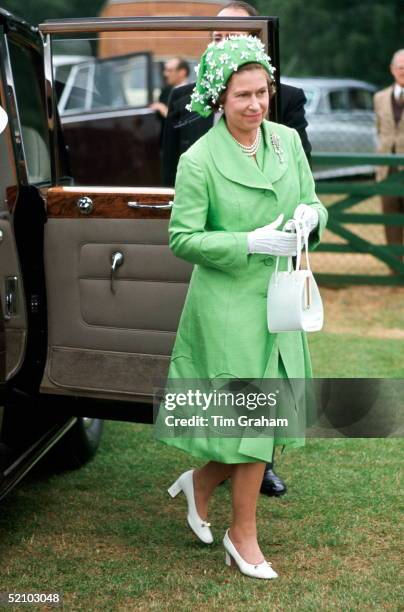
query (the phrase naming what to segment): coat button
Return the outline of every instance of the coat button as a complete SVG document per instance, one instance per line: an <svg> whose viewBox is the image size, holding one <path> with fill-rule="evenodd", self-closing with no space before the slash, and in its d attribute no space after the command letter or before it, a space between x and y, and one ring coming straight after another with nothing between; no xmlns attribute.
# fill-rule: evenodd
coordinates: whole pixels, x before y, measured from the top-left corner
<svg viewBox="0 0 404 612"><path fill-rule="evenodd" d="M274 265L274 258L271 256L266 256L264 260L264 265L269 266L269 267Z"/></svg>

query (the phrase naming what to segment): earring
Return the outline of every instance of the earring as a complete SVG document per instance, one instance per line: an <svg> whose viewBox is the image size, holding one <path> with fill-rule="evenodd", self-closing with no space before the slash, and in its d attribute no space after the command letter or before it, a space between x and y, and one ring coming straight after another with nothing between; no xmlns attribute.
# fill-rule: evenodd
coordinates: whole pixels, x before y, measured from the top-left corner
<svg viewBox="0 0 404 612"><path fill-rule="evenodd" d="M223 112L223 106L221 105L219 105L218 112Z"/></svg>

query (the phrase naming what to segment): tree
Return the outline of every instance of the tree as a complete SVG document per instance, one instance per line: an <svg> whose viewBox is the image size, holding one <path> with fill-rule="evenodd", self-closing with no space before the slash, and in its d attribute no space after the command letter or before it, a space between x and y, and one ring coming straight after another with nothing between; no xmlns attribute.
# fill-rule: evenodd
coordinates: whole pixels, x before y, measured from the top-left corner
<svg viewBox="0 0 404 612"><path fill-rule="evenodd" d="M391 82L388 67L393 53L403 45L403 13L400 0L322 0L251 0L262 15L269 14L280 17L280 44L282 73L289 76L317 76L350 77L368 80L381 86Z"/></svg>
<svg viewBox="0 0 404 612"><path fill-rule="evenodd" d="M352 77L367 80L382 86L391 82L388 67L393 53L403 46L404 35L403 14L400 0L249 0L264 15L279 16L280 22L281 72L289 76L321 76ZM22 17L33 24L52 18L85 17L98 15L106 0L1 0L2 7Z"/></svg>

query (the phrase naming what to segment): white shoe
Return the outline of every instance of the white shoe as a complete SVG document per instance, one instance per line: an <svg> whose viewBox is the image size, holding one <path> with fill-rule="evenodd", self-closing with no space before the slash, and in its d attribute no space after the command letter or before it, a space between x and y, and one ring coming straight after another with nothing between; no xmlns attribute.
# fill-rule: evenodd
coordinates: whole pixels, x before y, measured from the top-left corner
<svg viewBox="0 0 404 612"><path fill-rule="evenodd" d="M228 530L227 530L223 539L223 543L225 550L225 561L226 565L231 566L233 560L237 565L240 572L250 577L265 579L273 579L278 577L278 574L271 568L271 563L264 560L262 563L256 565L248 563L241 557L231 540L228 534Z"/></svg>
<svg viewBox="0 0 404 612"><path fill-rule="evenodd" d="M213 542L213 537L209 523L201 519L197 512L195 502L193 480L193 470L189 470L181 475L168 490L169 495L173 498L182 491L187 499L188 507L188 511L187 518L189 526L202 542L209 544Z"/></svg>

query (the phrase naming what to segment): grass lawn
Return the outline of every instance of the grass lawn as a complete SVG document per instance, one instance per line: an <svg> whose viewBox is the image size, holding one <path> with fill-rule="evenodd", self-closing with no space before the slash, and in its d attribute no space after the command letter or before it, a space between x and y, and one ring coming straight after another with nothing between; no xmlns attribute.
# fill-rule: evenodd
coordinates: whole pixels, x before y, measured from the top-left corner
<svg viewBox="0 0 404 612"><path fill-rule="evenodd" d="M66 609L105 610L290 610L399 610L404 595L399 586L401 503L399 476L402 463L401 440L309 440L305 449L286 452L277 462L279 472L288 479L289 493L282 499L260 498L258 517L262 548L280 575L279 580L269 582L250 579L225 566L221 539L230 519L230 493L227 484L218 489L212 503L210 516L216 540L209 548L198 542L186 524L184 496L171 500L165 490L177 475L193 463L186 455L153 440L150 426L108 422L106 426L103 443L95 460L79 471L52 476L36 471L3 502L0 523L0 552L2 560L0 590L63 592Z"/></svg>
<svg viewBox="0 0 404 612"><path fill-rule="evenodd" d="M403 462L403 447L401 439L366 439L308 440L304 449L291 450L278 457L277 470L288 481L289 493L282 499L260 497L258 515L261 547L281 578L269 582L250 579L225 566L221 540L230 520L230 492L227 484L218 488L211 505L209 518L216 540L210 547L198 542L187 526L184 496L171 500L165 490L184 469L201 464L183 453L154 441L150 425L107 422L103 442L95 459L79 471L54 475L39 467L2 502L0 521L1 591L21 591L62 592L66 610L147 610L304 611L403 610L404 592L399 580L402 557L402 496L400 481ZM325 332L309 337L316 377L404 377L401 294L378 291L374 297L379 308L368 309L369 293L345 291L325 291L326 305L339 316L330 316Z"/></svg>
<svg viewBox="0 0 404 612"><path fill-rule="evenodd" d="M290 492L282 499L260 498L258 516L261 546L281 577L270 582L249 579L225 566L221 539L230 519L230 493L227 484L218 489L212 503L210 515L216 542L208 547L198 542L186 525L184 496L170 500L165 490L180 472L198 464L180 452L154 441L150 426L108 422L106 426L103 443L94 461L78 471L57 475L36 471L3 502L0 523L0 553L2 561L0 590L63 592L65 607L70 610L219 610L399 610L404 594L399 586L399 573L402 556L400 473L403 457L401 440L308 440L306 448L287 452L278 458L277 469L287 480Z"/></svg>

